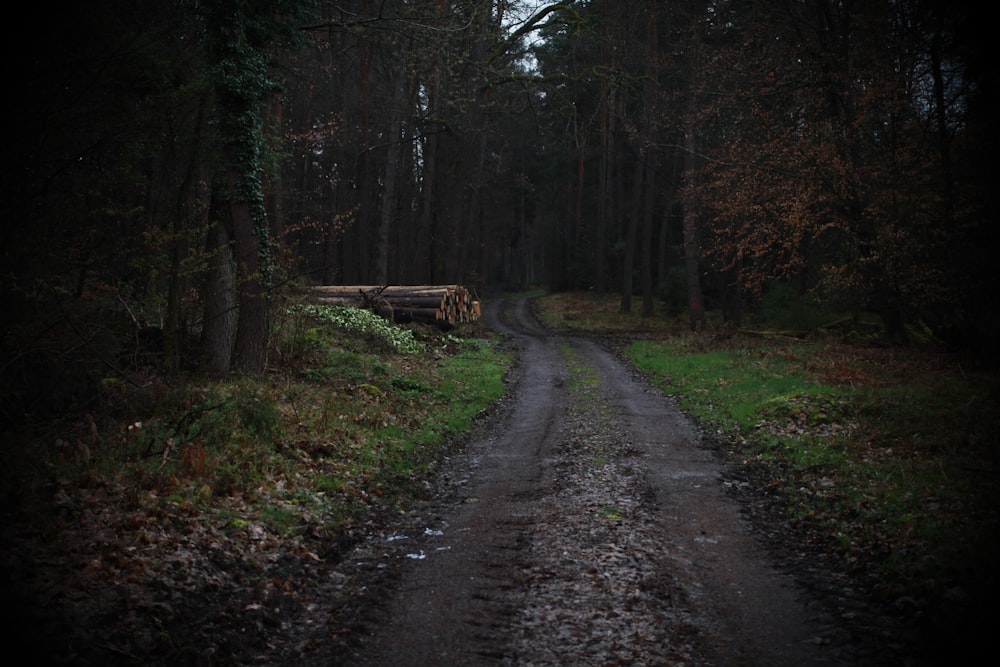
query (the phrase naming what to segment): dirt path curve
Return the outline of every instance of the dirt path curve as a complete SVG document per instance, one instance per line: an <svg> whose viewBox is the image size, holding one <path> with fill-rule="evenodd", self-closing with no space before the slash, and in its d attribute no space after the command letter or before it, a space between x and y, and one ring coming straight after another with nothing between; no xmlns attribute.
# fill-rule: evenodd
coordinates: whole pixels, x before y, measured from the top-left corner
<svg viewBox="0 0 1000 667"><path fill-rule="evenodd" d="M392 572L393 590L332 660L343 665L651 665L786 666L858 664L847 656L845 640L788 576L774 569L740 514L740 508L725 494L720 465L702 444L697 430L668 399L636 378L614 355L591 340L548 335L529 315L527 300L493 303L485 316L492 326L516 340L520 360L511 399L495 429L474 441L443 468L440 500L409 520L404 532L386 534L351 557L353 563Z"/></svg>

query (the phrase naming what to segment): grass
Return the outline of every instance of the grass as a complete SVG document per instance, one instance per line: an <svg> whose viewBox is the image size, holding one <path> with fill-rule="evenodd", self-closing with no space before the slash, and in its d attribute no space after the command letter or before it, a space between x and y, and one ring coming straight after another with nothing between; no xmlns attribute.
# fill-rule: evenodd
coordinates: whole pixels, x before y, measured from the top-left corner
<svg viewBox="0 0 1000 667"><path fill-rule="evenodd" d="M297 311L277 321L272 371L264 378L216 378L137 372L127 382L111 377L104 382L101 408L6 433L7 446L0 451L2 487L33 511L33 527L52 536L94 515L95 497L105 498L118 511L148 517L131 523L190 520L226 531L264 530L284 536L308 535L337 544L366 513L395 512L427 494L426 479L459 435L474 427L477 415L502 396L510 358L486 329L472 324L451 335L421 328L387 329L360 316ZM886 599L907 600L947 625L955 601L996 589L999 421L997 376L964 371L958 360L939 353L846 345L833 341L793 342L785 338L687 333L683 321L619 313L617 296L561 294L538 297L542 318L555 329L620 337L635 365L668 393L715 439L728 462L781 501L786 517L815 545L835 552L856 571L878 575ZM562 350L571 370L570 389L583 395L594 390L594 381L567 346Z"/></svg>
<svg viewBox="0 0 1000 667"><path fill-rule="evenodd" d="M955 561L953 546L977 532L982 500L996 496L989 472L996 453L997 401L988 378L965 378L939 359L920 359L917 351L859 350L844 346L743 341L712 352L691 353L668 341L641 341L630 344L628 353L635 363L724 444L730 459L766 470L770 482L786 491L789 515L809 519L814 527L843 546L848 559L870 561L876 556L883 573L906 583L925 577L928 561L938 562L944 571L964 567ZM954 580L954 572L940 583Z"/></svg>
<svg viewBox="0 0 1000 667"><path fill-rule="evenodd" d="M580 354L570 345L564 343L560 351L566 362L570 374L569 385L570 390L583 395L591 394L599 387L599 380L594 369L582 363Z"/></svg>
<svg viewBox="0 0 1000 667"><path fill-rule="evenodd" d="M785 514L815 545L838 554L849 567L877 578L884 597L914 605L941 626L951 626L952 598L972 599L996 587L998 504L997 462L1000 457L1000 408L997 375L966 372L958 359L940 352L847 345L834 340L794 341L784 337L753 337L715 331L692 335L678 322L659 317L644 321L638 335L631 327L634 316L622 316L613 309L613 297L563 293L538 300L549 325L578 332L621 333L629 358L703 427L730 464L757 482L758 488L781 499Z"/></svg>
<svg viewBox="0 0 1000 667"><path fill-rule="evenodd" d="M620 313L620 299L617 295L589 293L583 295L576 293L557 293L546 295L538 301L543 304L539 311L540 318L548 327L558 330L582 332L593 334L605 334L626 333L633 335L663 331L674 328L665 318L665 308L657 302L653 318L646 318L641 315L641 300L633 300L631 313Z"/></svg>
<svg viewBox="0 0 1000 667"><path fill-rule="evenodd" d="M60 487L72 498L76 489L100 487L120 490L119 506L163 515L196 514L223 527L249 521L259 522L278 535L295 535L312 527L339 534L375 504L387 508L402 506L427 491L422 482L459 435L473 428L476 417L504 394L503 378L512 360L483 327L473 324L448 335L428 328L385 327L362 314L309 310L289 311L277 322L273 369L262 379L163 375L151 370L124 381L107 381L101 410L52 423L17 434L21 447L6 447L2 454L4 488L29 490Z"/></svg>
<svg viewBox="0 0 1000 667"><path fill-rule="evenodd" d="M511 360L487 339L436 336L424 341L427 350L409 355L364 352L347 346L328 353L326 358L351 371L346 376L327 364L308 377L319 380L291 382L297 400L287 403L285 410L303 419L298 428L309 435L297 444L323 469L322 484L327 491L348 499L376 497L389 502L398 492L401 503L417 485L415 480L432 469L454 437L471 429L476 416L503 394L503 377Z"/></svg>

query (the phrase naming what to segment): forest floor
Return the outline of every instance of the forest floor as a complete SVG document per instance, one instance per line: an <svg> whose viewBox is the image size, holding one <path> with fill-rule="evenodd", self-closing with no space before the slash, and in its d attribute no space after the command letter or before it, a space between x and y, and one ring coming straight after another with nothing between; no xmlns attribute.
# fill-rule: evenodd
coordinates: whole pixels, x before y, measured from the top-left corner
<svg viewBox="0 0 1000 667"><path fill-rule="evenodd" d="M316 553L301 540L285 540L247 525L241 541L190 521L191 506L178 505L175 516L118 516L108 488L89 489L74 529L53 539L44 525L4 525L4 547L18 549L18 561L4 561L6 653L24 656L22 664L319 665L690 665L729 667L824 665L931 665L926 642L905 619L871 601L863 586L823 553L806 546L795 526L776 515L770 499L723 465L708 438L665 396L644 382L612 349L590 338L550 334L530 315L529 300L492 303L486 320L518 349L509 395L428 481L428 497L401 513L373 514L342 552ZM100 546L116 543L124 530L157 544L158 570L145 561L141 540L116 554ZM57 615L33 594L44 577L48 596L74 602ZM140 647L156 645L157 635L171 636L172 654L146 655ZM140 567L160 575L135 586L122 585ZM30 591L18 578L28 562L36 578ZM76 571L67 571L65 553L78 554Z"/></svg>

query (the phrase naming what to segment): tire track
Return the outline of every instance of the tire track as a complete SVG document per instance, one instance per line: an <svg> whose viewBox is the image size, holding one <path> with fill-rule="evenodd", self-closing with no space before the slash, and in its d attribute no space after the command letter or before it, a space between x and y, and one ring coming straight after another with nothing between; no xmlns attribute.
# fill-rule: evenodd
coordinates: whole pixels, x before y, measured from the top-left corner
<svg viewBox="0 0 1000 667"><path fill-rule="evenodd" d="M428 514L426 534L388 551L383 545L381 560L399 571L396 592L365 625L358 647L335 656L333 664L366 665L696 665L792 667L852 664L844 657L845 640L821 610L808 607L792 578L773 569L720 482L721 469L693 426L668 399L639 380L609 352L590 340L549 336L529 315L528 300L491 303L485 319L519 345L518 373L507 412L492 433L473 442L443 470L441 500Z"/></svg>

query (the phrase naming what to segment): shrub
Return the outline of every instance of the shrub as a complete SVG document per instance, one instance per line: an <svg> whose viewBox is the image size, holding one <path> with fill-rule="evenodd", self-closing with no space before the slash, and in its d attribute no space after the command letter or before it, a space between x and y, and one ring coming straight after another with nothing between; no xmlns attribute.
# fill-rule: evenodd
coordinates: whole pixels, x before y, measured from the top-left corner
<svg viewBox="0 0 1000 667"><path fill-rule="evenodd" d="M320 323L331 326L346 332L368 336L378 341L391 351L402 354L416 354L424 349L424 344L416 339L412 331L393 325L369 310L335 305L299 305L294 307L295 312L306 314Z"/></svg>

